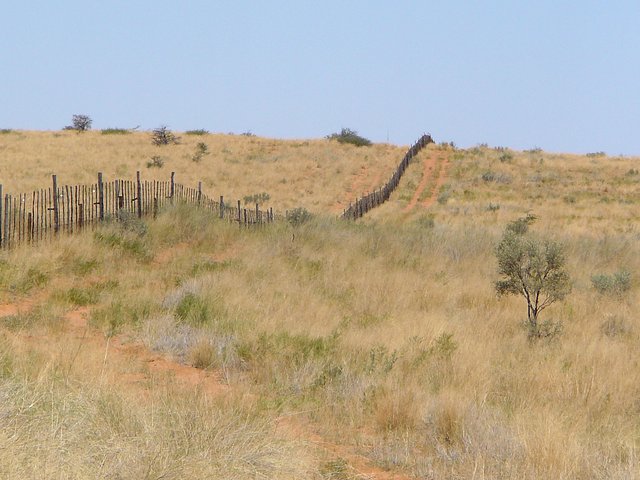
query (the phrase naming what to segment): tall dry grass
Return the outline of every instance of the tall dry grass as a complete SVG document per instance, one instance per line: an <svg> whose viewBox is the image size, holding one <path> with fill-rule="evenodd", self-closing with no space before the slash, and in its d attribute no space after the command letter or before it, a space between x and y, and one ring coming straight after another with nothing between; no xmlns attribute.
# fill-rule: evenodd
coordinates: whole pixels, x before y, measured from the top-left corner
<svg viewBox="0 0 640 480"><path fill-rule="evenodd" d="M82 184L95 183L98 171L103 172L106 180L118 178L134 178L137 170L141 171L144 179L168 179L172 171L176 171L176 181L194 187L201 180L204 191L215 198L220 195L234 202L248 196L265 192L270 195L269 204L283 211L302 205L313 211L341 211L353 198L371 190L379 182L377 173L384 172L388 177L404 153L404 148L380 144L362 148L327 140L305 140L287 141L237 135L210 134L202 135L188 135L177 132L179 143L159 147L152 144L150 132L138 132L122 135L105 135L96 130L79 134L73 131L54 132L17 131L0 135L0 180L6 192L22 193L50 186L52 174L57 174L59 184ZM193 160L200 142L208 146L208 153L198 161ZM164 161L161 168L146 167L156 155Z"/></svg>
<svg viewBox="0 0 640 480"><path fill-rule="evenodd" d="M482 148L456 153L449 175L447 195L431 209L399 213L406 204L411 181L419 182L422 168L413 163L397 195L358 223L347 223L322 215L297 228L284 223L247 231L186 207L167 210L157 220L135 225L112 224L81 236L61 239L51 244L1 253L0 279L5 300L37 295L59 315L85 301L90 302L91 324L109 335L122 331L142 339L151 348L182 361L218 371L234 391L249 391L256 402L246 408L260 419L305 418L314 423L328 441L347 443L378 465L424 478L634 478L639 475L638 444L638 348L638 235L634 210L637 200L634 159L588 158L517 152L501 161L502 151ZM561 336L531 342L524 327L527 306L522 298L498 298L493 288L496 272L493 249L506 223L530 211L540 217L532 228L564 242L574 292L542 314L564 324ZM594 275L610 275L624 270L631 274L630 288L600 292L593 284ZM13 319L12 330L51 323L41 311L38 317ZM331 478L325 467L336 461L302 465L321 478ZM25 358L36 376L45 364ZM149 413L143 406L134 416L139 425ZM165 439L173 430L166 426L153 434ZM182 401L177 394L166 400L167 409ZM113 443L127 445L127 440L117 436ZM53 451L67 447L52 441ZM275 470L265 476L283 478ZM27 448L16 451L28 459Z"/></svg>

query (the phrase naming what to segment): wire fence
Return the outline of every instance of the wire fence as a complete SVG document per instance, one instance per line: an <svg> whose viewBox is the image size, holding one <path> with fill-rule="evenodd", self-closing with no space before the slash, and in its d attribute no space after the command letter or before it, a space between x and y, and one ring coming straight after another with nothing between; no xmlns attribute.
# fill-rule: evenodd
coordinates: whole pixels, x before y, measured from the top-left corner
<svg viewBox="0 0 640 480"><path fill-rule="evenodd" d="M387 201L393 192L398 186L401 178L412 159L424 148L429 144L434 142L430 135L424 134L415 144L411 146L389 180L380 188L356 200L346 208L340 217L344 219L355 220L361 217L369 211Z"/></svg>

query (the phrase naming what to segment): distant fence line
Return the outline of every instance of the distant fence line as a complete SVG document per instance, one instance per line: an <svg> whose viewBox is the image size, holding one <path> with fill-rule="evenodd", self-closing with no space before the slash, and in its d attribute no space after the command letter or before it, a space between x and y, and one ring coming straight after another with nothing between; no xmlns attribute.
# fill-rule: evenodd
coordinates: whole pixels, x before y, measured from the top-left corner
<svg viewBox="0 0 640 480"><path fill-rule="evenodd" d="M382 187L358 199L346 209L344 211L340 217L344 219L355 220L361 217L372 209L380 205L389 199L391 194L397 187L403 174L411 161L419 152L429 144L434 142L430 135L425 134L413 145L409 149L391 177Z"/></svg>
<svg viewBox="0 0 640 480"><path fill-rule="evenodd" d="M275 218L272 208L261 210L256 202L255 208L242 208L240 200L236 205L226 203L222 195L217 202L202 192L202 182L194 189L175 182L175 171L169 181L142 180L138 171L135 180L120 180L104 181L102 173L98 173L97 182L91 185L59 186L56 175L52 175L52 185L48 188L18 195L4 194L0 183L0 248L8 248L21 244L50 238L59 233L72 233L107 220L121 218L125 215L146 216L156 216L159 210L167 205L181 202L195 205L214 212L221 218L243 225L260 225L273 222Z"/></svg>

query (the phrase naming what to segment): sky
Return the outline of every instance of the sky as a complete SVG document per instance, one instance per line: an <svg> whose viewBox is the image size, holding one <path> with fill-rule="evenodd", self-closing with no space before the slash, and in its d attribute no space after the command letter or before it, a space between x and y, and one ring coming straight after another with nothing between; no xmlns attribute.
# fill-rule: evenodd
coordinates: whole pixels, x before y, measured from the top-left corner
<svg viewBox="0 0 640 480"><path fill-rule="evenodd" d="M348 127L373 141L407 145L429 132L436 142L451 141L463 148L483 143L517 149L542 148L546 151L640 155L640 2L636 0L545 0L333 1L162 0L42 1L8 1L0 10L0 128L55 131L71 123L72 114L90 115L94 128L133 128L150 130L164 124L177 131L200 129L225 133L251 132L260 136L291 139L319 138Z"/></svg>

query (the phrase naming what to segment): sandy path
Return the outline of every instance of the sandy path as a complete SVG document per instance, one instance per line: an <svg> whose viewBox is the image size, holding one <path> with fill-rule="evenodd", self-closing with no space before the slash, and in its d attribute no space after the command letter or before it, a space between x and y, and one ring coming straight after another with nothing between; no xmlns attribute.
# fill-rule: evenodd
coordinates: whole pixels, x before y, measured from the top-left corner
<svg viewBox="0 0 640 480"><path fill-rule="evenodd" d="M420 205L426 208L431 206L436 200L440 189L444 183L447 177L447 172L449 164L449 156L448 152L436 151L429 151L425 156L423 162L423 172L421 180L412 198L403 211L408 212L414 209L419 203L419 201L430 181L436 176L435 184L428 198L421 202Z"/></svg>
<svg viewBox="0 0 640 480"><path fill-rule="evenodd" d="M433 205L437 199L441 189L445 182L447 178L448 169L449 165L449 156L450 155L446 154L443 161L440 165L435 185L432 191L430 196L421 203L423 207L427 208Z"/></svg>
<svg viewBox="0 0 640 480"><path fill-rule="evenodd" d="M179 363L150 350L140 342L132 341L125 335L118 335L107 339L102 332L88 325L90 310L86 306L67 312L64 317L64 334L68 336L68 341L77 344L77 348L89 347L104 352L103 361L106 366L111 361L115 361L119 364L146 364L147 368L139 372L119 372L111 377L111 382L141 391L141 398L145 398L149 388L149 372L169 376L181 388L200 389L210 395L222 395L232 391L231 387L223 383L219 372L207 371ZM375 480L408 480L410 477L384 470L371 464L371 460L357 453L352 446L338 444L325 440L314 426L305 419L294 414L276 419L276 427L291 437L312 444L321 456L331 460L341 459L347 462L349 473L356 478ZM28 312L33 306L33 301L26 300L21 303L4 304L0 305L0 323L2 318ZM10 335L37 345L46 345L41 336L35 336L25 333L10 333Z"/></svg>

